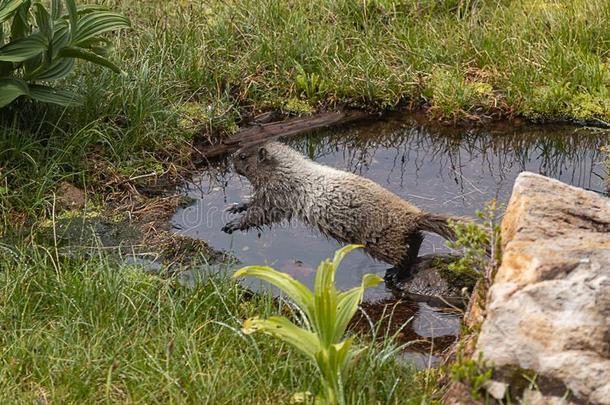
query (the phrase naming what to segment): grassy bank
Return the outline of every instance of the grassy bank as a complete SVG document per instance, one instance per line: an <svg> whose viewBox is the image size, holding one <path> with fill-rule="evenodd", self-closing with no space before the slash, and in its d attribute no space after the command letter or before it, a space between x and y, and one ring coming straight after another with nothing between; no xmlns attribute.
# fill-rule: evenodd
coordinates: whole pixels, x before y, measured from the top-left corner
<svg viewBox="0 0 610 405"><path fill-rule="evenodd" d="M610 4L603 0L564 2L531 0L511 1L315 1L240 1L174 2L122 0L105 3L130 17L134 29L114 35L114 60L127 72L123 75L85 65L66 79L64 85L86 95L83 107L65 110L38 106L3 113L0 141L0 208L18 207L40 214L49 207L49 191L62 178L82 186L108 186L107 177L132 177L166 171L189 162L188 146L194 137L215 137L234 132L242 121L260 111L271 109L300 113L346 104L370 108L391 108L406 102L413 108L425 107L431 117L450 120L488 116L514 116L610 121Z"/></svg>
<svg viewBox="0 0 610 405"><path fill-rule="evenodd" d="M242 320L248 316L278 314L278 304L267 296L249 296L230 280L214 277L202 281L192 288L180 285L174 277L162 278L144 273L141 269L114 264L103 255L57 259L52 251L34 245L11 250L3 245L0 266L0 324L3 330L0 339L0 397L3 403L91 403L95 402L142 403L170 402L175 403L288 403L293 394L303 390L316 391L318 378L310 363L296 351L267 336L244 336L239 330ZM415 378L412 369L395 361L395 347L389 338L364 352L347 382L352 403L420 403L427 400L425 380Z"/></svg>

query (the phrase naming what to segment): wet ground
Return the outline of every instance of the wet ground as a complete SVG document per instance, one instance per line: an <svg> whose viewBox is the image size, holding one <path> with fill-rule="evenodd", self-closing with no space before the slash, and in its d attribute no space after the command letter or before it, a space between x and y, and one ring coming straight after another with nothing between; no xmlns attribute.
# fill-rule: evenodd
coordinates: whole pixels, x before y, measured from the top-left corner
<svg viewBox="0 0 610 405"><path fill-rule="evenodd" d="M605 192L605 173L599 147L606 143L597 130L560 126L499 126L482 130L472 129L438 128L419 125L413 118L392 118L322 133L288 141L291 145L318 162L368 177L423 209L434 212L473 216L493 197L504 203L508 201L514 180L521 171L526 170L546 175L574 185L599 192ZM221 162L193 179L183 191L195 201L192 205L179 209L171 220L177 233L207 241L214 248L231 252L237 263L226 268L230 271L243 265L266 264L290 274L311 286L317 264L341 246L336 242L325 238L298 223L292 223L257 232L226 234L219 231L230 216L223 211L226 205L246 199L250 192L249 183L233 172L227 162ZM410 320L410 334L426 338L456 336L459 330L459 319L455 313L447 314L422 302L411 302L404 308L401 317ZM357 285L365 273L376 273L383 276L389 265L375 261L357 250L346 258L337 274L338 287L344 289ZM372 313L379 310L374 303L384 306L396 301L384 285L367 291L365 298ZM427 234L419 255L449 252L442 238ZM262 288L250 280L249 288Z"/></svg>

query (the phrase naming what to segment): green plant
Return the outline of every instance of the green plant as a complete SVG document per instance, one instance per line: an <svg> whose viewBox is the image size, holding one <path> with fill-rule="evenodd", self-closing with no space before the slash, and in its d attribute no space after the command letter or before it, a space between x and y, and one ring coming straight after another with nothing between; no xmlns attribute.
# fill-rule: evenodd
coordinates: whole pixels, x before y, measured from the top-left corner
<svg viewBox="0 0 610 405"><path fill-rule="evenodd" d="M301 65L298 63L296 67L297 71L295 81L297 88L308 100L315 102L325 94L327 89L327 85L324 79L323 79L316 73L307 73Z"/></svg>
<svg viewBox="0 0 610 405"><path fill-rule="evenodd" d="M470 394L475 401L482 400L480 392L488 381L492 378L492 369L486 367L485 368L481 352L477 360L471 359L464 360L459 352L457 361L451 366L450 375L452 379L467 384L471 389Z"/></svg>
<svg viewBox="0 0 610 405"><path fill-rule="evenodd" d="M78 99L74 93L64 89L57 89L39 83L53 81L64 77L73 70L76 59L82 59L111 69L116 72L120 72L119 68L105 57L111 41L101 35L104 33L130 27L130 23L126 17L106 11L103 7L95 5L77 7L74 0L65 0L67 14L63 14L63 6L61 0L52 0L50 12L40 0L0 0L0 108L5 107L19 97L24 96L40 101L62 105L73 105ZM12 18L10 29L10 38L6 44L4 28Z"/></svg>
<svg viewBox="0 0 610 405"><path fill-rule="evenodd" d="M479 278L484 276L487 281L492 282L493 273L499 263L500 253L500 226L497 220L498 205L496 200L492 198L481 211L477 211L477 216L484 221L485 227L473 222L463 222L451 221L450 226L455 231L456 239L447 243L448 246L453 249L461 249L465 252L461 258L447 266L449 271L460 276Z"/></svg>
<svg viewBox="0 0 610 405"><path fill-rule="evenodd" d="M319 398L323 403L336 404L345 404L342 376L358 352L352 348L352 338L343 339L347 327L363 297L364 290L383 281L379 276L372 274L365 275L360 286L341 293L335 287L335 272L344 256L350 251L361 246L357 245L349 245L336 252L333 261L327 259L321 262L317 270L313 292L292 277L269 267L257 266L248 266L236 271L234 277L252 276L268 282L286 293L300 309L306 318L305 327L299 327L285 317L273 316L267 319L251 318L244 321L242 331L247 334L259 331L278 338L294 346L315 363L320 374L323 390Z"/></svg>

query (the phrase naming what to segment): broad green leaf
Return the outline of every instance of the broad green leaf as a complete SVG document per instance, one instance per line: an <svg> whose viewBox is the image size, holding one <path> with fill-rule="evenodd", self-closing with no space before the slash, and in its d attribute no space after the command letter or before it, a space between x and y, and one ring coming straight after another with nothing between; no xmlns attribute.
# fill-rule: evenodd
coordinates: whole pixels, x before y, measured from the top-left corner
<svg viewBox="0 0 610 405"><path fill-rule="evenodd" d="M61 49L58 54L59 57L66 57L83 59L96 64L104 66L112 70L117 73L121 73L121 69L107 59L95 53L73 46L69 46Z"/></svg>
<svg viewBox="0 0 610 405"><path fill-rule="evenodd" d="M0 7L0 23L1 23L9 19L14 11L21 6L22 3L24 3L24 0L9 0L9 1Z"/></svg>
<svg viewBox="0 0 610 405"><path fill-rule="evenodd" d="M105 32L128 28L130 27L129 19L116 13L106 12L93 12L84 16L78 21L76 33L73 34L71 43L74 45L80 45L93 38L96 37Z"/></svg>
<svg viewBox="0 0 610 405"><path fill-rule="evenodd" d="M17 79L8 78L0 79L0 109L8 105L17 98L24 95L29 95L30 93L28 86L24 81Z"/></svg>
<svg viewBox="0 0 610 405"><path fill-rule="evenodd" d="M70 37L73 38L75 36L78 24L78 17L77 8L74 0L65 0L70 24Z"/></svg>
<svg viewBox="0 0 610 405"><path fill-rule="evenodd" d="M337 251L336 252L333 260L333 264L336 270L339 266L341 262L346 255L346 254L355 249L364 247L364 245L354 244L350 244Z"/></svg>
<svg viewBox="0 0 610 405"><path fill-rule="evenodd" d="M337 293L332 285L332 288L328 288L321 290L316 290L314 293L314 305L315 309L313 323L316 331L320 336L321 340L325 346L335 343L334 336L336 318L337 302L336 304ZM329 262L328 268L333 267Z"/></svg>
<svg viewBox="0 0 610 405"><path fill-rule="evenodd" d="M75 63L75 58L61 58L57 58L54 63L45 68L35 72L35 73L28 77L28 79L33 80L43 80L47 81L56 80L64 77L72 71L74 67Z"/></svg>
<svg viewBox="0 0 610 405"><path fill-rule="evenodd" d="M274 285L290 297L304 312L310 320L313 313L313 297L311 291L301 283L289 275L275 270L273 268L265 266L247 266L240 269L234 273L233 277L241 277L248 276L255 277Z"/></svg>
<svg viewBox="0 0 610 405"><path fill-rule="evenodd" d="M251 318L244 321L242 331L247 334L259 331L276 337L291 345L302 352L310 358L315 360L317 353L322 349L319 340L315 334L304 329L300 328L284 317L273 316L265 320L256 318Z"/></svg>
<svg viewBox="0 0 610 405"><path fill-rule="evenodd" d="M16 40L26 37L31 31L31 27L28 21L28 15L31 2L30 0L25 0L18 8L13 18L11 26L11 40L15 41Z"/></svg>
<svg viewBox="0 0 610 405"><path fill-rule="evenodd" d="M24 61L22 65L24 67L25 71L24 77L21 77L25 80L29 82L31 73L35 71L44 67L44 62L43 60L44 52L42 52Z"/></svg>
<svg viewBox="0 0 610 405"><path fill-rule="evenodd" d="M314 294L320 294L325 290L334 288L335 269L330 260L326 259L319 264L316 272L316 276L314 282Z"/></svg>
<svg viewBox="0 0 610 405"><path fill-rule="evenodd" d="M79 96L72 92L65 90L55 89L47 86L37 85L30 85L30 94L33 99L43 102L57 104L63 106L74 106L80 104L80 100Z"/></svg>
<svg viewBox="0 0 610 405"><path fill-rule="evenodd" d="M333 261L331 262L327 259L320 263L316 275L314 286L314 291L323 290L329 288L334 288L335 274L344 256L352 250L362 247L362 245L358 245L352 244L336 251Z"/></svg>
<svg viewBox="0 0 610 405"><path fill-rule="evenodd" d="M383 278L375 274L365 274L363 278L362 284L362 288L365 289L375 286L383 282L384 280Z"/></svg>
<svg viewBox="0 0 610 405"><path fill-rule="evenodd" d="M62 4L61 0L51 0L51 18L54 20L59 20L62 14Z"/></svg>
<svg viewBox="0 0 610 405"><path fill-rule="evenodd" d="M60 50L68 44L70 38L69 33L69 28L68 23L63 20L59 20L55 22L53 38L51 44L53 52L53 58L55 58Z"/></svg>
<svg viewBox="0 0 610 405"><path fill-rule="evenodd" d="M362 287L356 287L339 294L337 302L337 312L335 324L336 325L335 332L335 341L342 337L350 321L356 312L359 305L362 299L364 290Z"/></svg>
<svg viewBox="0 0 610 405"><path fill-rule="evenodd" d="M376 285L384 281L382 278L374 274L366 274L363 278L361 286L353 288L347 291L339 293L337 301L336 334L335 339L337 340L342 337L350 321L353 317L357 310L358 306L362 300L365 289Z"/></svg>
<svg viewBox="0 0 610 405"><path fill-rule="evenodd" d="M333 364L335 368L339 370L339 372L343 372L349 364L353 358L359 351L352 350L353 342L353 338L349 338L338 344L333 345L330 354L330 360Z"/></svg>
<svg viewBox="0 0 610 405"><path fill-rule="evenodd" d="M79 16L82 15L97 11L107 11L108 7L100 5L94 4L84 4L80 5L77 5L77 13Z"/></svg>
<svg viewBox="0 0 610 405"><path fill-rule="evenodd" d="M43 36L37 33L28 37L11 42L0 49L0 61L15 62L22 62L39 54L47 49L47 45Z"/></svg>
<svg viewBox="0 0 610 405"><path fill-rule="evenodd" d="M37 26L41 34L45 38L47 43L50 43L53 35L53 24L50 16L48 12L44 6L39 2L34 3L35 8L34 12Z"/></svg>

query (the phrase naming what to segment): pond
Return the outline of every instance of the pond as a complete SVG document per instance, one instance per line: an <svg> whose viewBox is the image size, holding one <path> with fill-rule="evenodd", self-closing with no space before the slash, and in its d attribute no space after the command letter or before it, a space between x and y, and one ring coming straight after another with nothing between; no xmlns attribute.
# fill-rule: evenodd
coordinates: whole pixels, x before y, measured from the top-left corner
<svg viewBox="0 0 610 405"><path fill-rule="evenodd" d="M578 129L568 126L497 125L483 129L460 129L421 124L415 117L403 115L326 131L286 142L317 162L368 177L426 211L473 217L491 198L507 204L514 180L521 171L527 170L555 178L570 184L599 192L605 192L605 173L600 148L604 143L595 129ZM191 205L180 209L173 217L172 224L176 232L207 241L213 248L230 252L236 258L235 266L225 266L229 272L243 265L264 264L285 272L311 286L317 264L323 259L331 256L341 245L295 222L257 231L237 232L230 235L221 232L222 226L232 217L223 211L227 205L245 200L251 191L247 180L234 173L227 161L221 161L193 179L183 191L196 201ZM365 273L375 273L383 276L389 265L374 260L359 250L347 256L337 274L337 287L344 289L357 285ZM429 335L421 320L436 311L425 303L418 303L413 309L413 325L420 325L417 334L423 336ZM425 237L420 254L450 252L442 238L430 234ZM455 314L443 314L444 325L435 324L437 336L457 334L459 329ZM392 299L392 293L382 285L365 292L367 302L386 302ZM255 290L261 287L250 280L247 285Z"/></svg>

